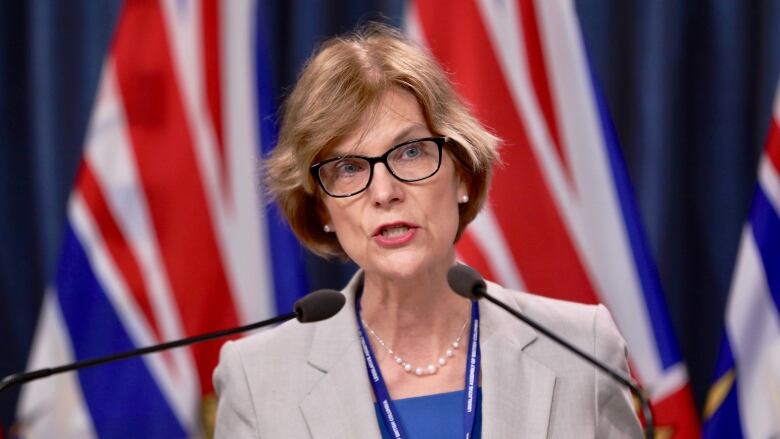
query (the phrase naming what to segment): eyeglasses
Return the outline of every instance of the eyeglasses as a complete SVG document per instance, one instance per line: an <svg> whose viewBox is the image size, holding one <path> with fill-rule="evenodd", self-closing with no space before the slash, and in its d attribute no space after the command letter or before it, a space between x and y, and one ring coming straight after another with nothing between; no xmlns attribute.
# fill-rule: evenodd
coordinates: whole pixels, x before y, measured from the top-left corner
<svg viewBox="0 0 780 439"><path fill-rule="evenodd" d="M335 157L317 163L311 166L310 171L313 177L317 180L324 191L331 197L342 198L356 195L366 190L372 180L375 163L382 163L397 180L404 182L412 182L419 181L432 177L439 169L441 164L442 148L450 139L446 137L428 137L404 142L392 147L381 156L377 157L369 157L354 155Z"/></svg>

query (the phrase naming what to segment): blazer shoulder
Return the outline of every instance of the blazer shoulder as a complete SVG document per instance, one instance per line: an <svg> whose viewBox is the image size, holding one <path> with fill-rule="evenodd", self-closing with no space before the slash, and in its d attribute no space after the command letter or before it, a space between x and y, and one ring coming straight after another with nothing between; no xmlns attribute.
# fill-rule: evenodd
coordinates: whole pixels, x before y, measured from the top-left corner
<svg viewBox="0 0 780 439"><path fill-rule="evenodd" d="M590 338L599 333L620 337L608 311L602 304L585 304L547 297L531 293L512 290L504 288L496 284L489 283L488 290L493 295L522 313L560 335L568 338L572 337L578 339L585 337ZM609 330L614 328L614 332Z"/></svg>
<svg viewBox="0 0 780 439"><path fill-rule="evenodd" d="M229 341L223 344L220 351L219 362L213 374L214 383L218 393L225 383L231 380L239 380L250 386L259 385L266 386L274 382L265 383L267 377L272 376L272 372L280 370L289 365L304 362L311 338L311 325L301 325L296 322L287 322L277 327L249 335L243 338Z"/></svg>
<svg viewBox="0 0 780 439"><path fill-rule="evenodd" d="M260 437L262 432L282 430L278 423L270 414L282 411L293 412L302 391L296 385L308 385L310 376L306 374L305 358L311 338L312 324L302 325L294 321L226 343L221 347L219 363L213 373L213 384L219 398L217 407L215 437Z"/></svg>
<svg viewBox="0 0 780 439"><path fill-rule="evenodd" d="M314 328L317 323L303 324L293 320L284 323L276 327L255 333L236 340L229 341L223 347L223 351L228 344L231 350L242 357L249 355L266 353L299 352L306 352L305 347L310 344Z"/></svg>

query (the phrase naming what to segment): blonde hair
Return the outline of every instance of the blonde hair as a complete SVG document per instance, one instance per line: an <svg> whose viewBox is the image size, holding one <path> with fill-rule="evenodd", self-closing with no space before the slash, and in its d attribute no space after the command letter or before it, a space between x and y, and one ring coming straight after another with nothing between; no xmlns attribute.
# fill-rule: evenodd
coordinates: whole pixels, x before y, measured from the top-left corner
<svg viewBox="0 0 780 439"><path fill-rule="evenodd" d="M278 144L265 162L265 181L271 197L275 199L298 239L312 251L322 256L346 256L334 233L324 233L322 222L324 207L321 200L323 193L308 169L324 151L352 132L365 115L373 110L388 90L398 87L412 94L421 106L429 128L435 135L447 136L452 140L447 148L454 158L456 170L468 186L469 202L459 206L460 221L456 241L481 209L487 197L493 164L497 159L498 139L479 123L457 95L442 68L424 51L405 38L398 30L379 24L371 24L351 34L329 39L309 59L299 77L296 85L283 106Z"/></svg>

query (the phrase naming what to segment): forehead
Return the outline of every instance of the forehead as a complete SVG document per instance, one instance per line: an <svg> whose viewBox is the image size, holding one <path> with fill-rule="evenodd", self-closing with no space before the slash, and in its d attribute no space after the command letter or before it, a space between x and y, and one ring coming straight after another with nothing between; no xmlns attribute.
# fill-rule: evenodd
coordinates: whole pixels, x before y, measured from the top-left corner
<svg viewBox="0 0 780 439"><path fill-rule="evenodd" d="M392 89L384 94L372 111L367 112L348 135L329 148L327 155L357 154L366 155L377 155L383 152L389 147L407 140L431 135L421 106L412 94L401 89Z"/></svg>

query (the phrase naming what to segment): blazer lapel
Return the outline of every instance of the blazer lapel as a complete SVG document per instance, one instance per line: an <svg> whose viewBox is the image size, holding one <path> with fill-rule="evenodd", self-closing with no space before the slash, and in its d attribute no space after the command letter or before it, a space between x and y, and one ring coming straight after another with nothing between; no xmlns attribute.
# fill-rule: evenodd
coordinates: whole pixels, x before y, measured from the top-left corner
<svg viewBox="0 0 780 439"><path fill-rule="evenodd" d="M552 371L523 352L524 348L535 341L538 334L526 324L519 324L510 314L485 301L480 302L481 330L480 342L482 358L482 437L486 439L512 437L535 438L547 438L556 376ZM507 303L517 303L513 294L507 293L495 284L489 284L489 292Z"/></svg>
<svg viewBox="0 0 780 439"><path fill-rule="evenodd" d="M318 326L314 335L308 361L311 367L322 373L322 377L312 388L308 395L301 401L300 406L312 438L379 438L380 434L377 423L372 393L367 377L355 319L355 293L362 285L362 273L358 273L343 291L346 297L345 307L337 315Z"/></svg>

